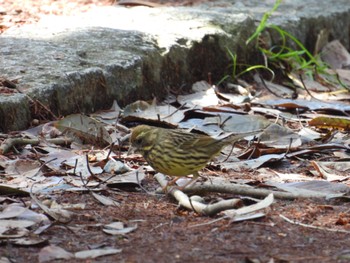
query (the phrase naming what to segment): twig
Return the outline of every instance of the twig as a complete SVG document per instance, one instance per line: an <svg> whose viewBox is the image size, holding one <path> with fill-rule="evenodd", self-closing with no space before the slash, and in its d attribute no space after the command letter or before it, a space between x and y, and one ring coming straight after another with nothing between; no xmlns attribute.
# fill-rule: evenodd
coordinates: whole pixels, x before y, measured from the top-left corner
<svg viewBox="0 0 350 263"><path fill-rule="evenodd" d="M36 99L34 99L27 94L23 91L17 86L16 87L16 88L20 93L25 95L28 99L29 101L35 105L36 104L38 104L43 108L56 120L58 120L58 118L48 107L38 100Z"/></svg>
<svg viewBox="0 0 350 263"><path fill-rule="evenodd" d="M34 100L32 99L26 94L25 95L29 98L31 99L29 100L32 100L33 103L37 103L38 104L48 112L54 119L54 120L58 120L59 118L45 105L38 100Z"/></svg>
<svg viewBox="0 0 350 263"><path fill-rule="evenodd" d="M76 175L76 170L78 163L78 159L75 159L75 163L73 171L73 174Z"/></svg>
<svg viewBox="0 0 350 263"><path fill-rule="evenodd" d="M105 159L106 160L108 160L112 152L113 148L115 144L113 141L110 146L109 152L108 153ZM120 144L119 146L119 149L118 149L120 153ZM120 158L120 154L119 152L119 156ZM118 142L119 144L119 139Z"/></svg>
<svg viewBox="0 0 350 263"><path fill-rule="evenodd" d="M224 128L223 127L228 120L232 119L232 116L228 116L219 126L220 128Z"/></svg>
<svg viewBox="0 0 350 263"><path fill-rule="evenodd" d="M37 176L44 166L49 163L55 160L57 160L57 158L54 158L48 161L43 163L38 170L33 176L29 177L28 178L32 180L33 180L34 177Z"/></svg>
<svg viewBox="0 0 350 263"><path fill-rule="evenodd" d="M90 167L89 159L88 158L88 154L86 154L86 163L88 171L90 174L91 178L93 178L97 180L97 181L101 181L92 171ZM90 181L90 179L87 180Z"/></svg>
<svg viewBox="0 0 350 263"><path fill-rule="evenodd" d="M337 81L338 81L341 86L345 89L349 91L349 89L348 85L347 85L342 82L338 73L335 73Z"/></svg>
<svg viewBox="0 0 350 263"><path fill-rule="evenodd" d="M265 89L266 89L272 94L277 97L282 98L284 98L278 94L270 89L266 84L264 79L259 75L259 77L261 81L263 87L265 87Z"/></svg>
<svg viewBox="0 0 350 263"><path fill-rule="evenodd" d="M118 138L117 137L118 147L118 158L121 159L121 150L122 144L125 142L123 142ZM112 151L112 146L111 149Z"/></svg>
<svg viewBox="0 0 350 263"><path fill-rule="evenodd" d="M180 105L180 107L175 110L175 111L164 117L163 116L163 120L168 118L172 116L186 106L187 103L183 103L185 104Z"/></svg>
<svg viewBox="0 0 350 263"><path fill-rule="evenodd" d="M335 229L323 227L315 226L307 224L306 224L292 220L288 218L281 214L279 216L286 221L292 224L298 225L309 228L313 229L322 230L333 232L344 233L350 234L350 231L338 229Z"/></svg>
<svg viewBox="0 0 350 263"><path fill-rule="evenodd" d="M320 100L313 96L312 94L306 86L303 79L301 74L299 74L299 78L302 85L305 90L311 98L319 101L323 101L321 100Z"/></svg>
<svg viewBox="0 0 350 263"><path fill-rule="evenodd" d="M224 219L227 219L228 217L229 216L224 216L210 221L208 222L198 224L187 226L190 228L198 227L203 226L210 225L214 223L218 222Z"/></svg>
<svg viewBox="0 0 350 263"><path fill-rule="evenodd" d="M72 139L68 138L55 138L42 140L38 139L29 139L20 137L18 138L9 138L3 141L1 145L0 146L0 154L5 154L10 151L13 147L25 145L29 144L32 145L37 145L42 142L52 143L58 145L67 144L72 142Z"/></svg>
<svg viewBox="0 0 350 263"><path fill-rule="evenodd" d="M88 182L85 182L81 172L79 172L79 177L82 183L84 188L85 188L90 194L91 190L87 185Z"/></svg>
<svg viewBox="0 0 350 263"><path fill-rule="evenodd" d="M81 172L80 171L79 176L80 178L84 187L93 198L100 203L101 203L104 205L110 206L110 205L114 206L118 206L119 204L119 203L105 196L94 193L91 189L96 187L91 187L91 188L87 185L89 181L88 179L85 183ZM101 180L95 176L92 172L89 167L88 156L86 156L88 169L90 173L91 176L99 180ZM100 184L96 185L99 186L100 186Z"/></svg>
<svg viewBox="0 0 350 263"><path fill-rule="evenodd" d="M148 194L152 195L151 194L151 193L141 185L141 183L139 179L139 171L136 171L136 175L137 183L141 190L142 190Z"/></svg>

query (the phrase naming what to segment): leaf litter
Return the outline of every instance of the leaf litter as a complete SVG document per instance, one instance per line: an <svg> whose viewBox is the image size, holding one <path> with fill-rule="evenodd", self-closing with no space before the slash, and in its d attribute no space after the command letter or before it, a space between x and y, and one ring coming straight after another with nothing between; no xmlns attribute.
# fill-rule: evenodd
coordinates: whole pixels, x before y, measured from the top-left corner
<svg viewBox="0 0 350 263"><path fill-rule="evenodd" d="M91 245L88 250L78 249L67 251L44 237L56 223L62 224L73 232L82 226L71 225L76 215L89 217L87 208L84 203L75 205L71 203L65 206L55 202L65 195L91 193L90 208L101 205L109 209L119 209L125 212L134 210L133 204L124 201L132 195L145 191L150 199L157 195L155 183L149 175L154 173L138 155L128 154L128 135L133 126L140 123L171 128L177 127L214 136L221 136L226 133L242 133L262 129L257 138L248 137L233 148L228 146L217 159L210 163L204 172L207 182L194 186L205 192L204 198L189 197L187 192L176 189L170 192L184 209L179 211L193 220L188 211L194 210L194 214L214 216L218 219L229 218L230 223L267 217L272 218L271 208L276 199L287 197L302 203L301 198L321 197L319 208L307 208L313 213L321 212L323 206L330 206L329 210L336 210L337 206L326 203L332 198L342 202L348 201L349 187L349 150L347 134L349 128L347 116L350 110L347 96L342 85L322 85L325 83L309 79L300 84L294 75L294 82L306 87L309 92L299 90L298 98L294 98L295 91L277 83L263 81L272 94L254 97L247 89L237 94L221 92L219 87L211 85L204 80L193 84L192 93L169 97L166 103L137 101L121 109L115 102L111 110L98 112L90 115L74 114L57 121L7 137L0 146L1 160L0 195L13 197L1 199L0 226L0 239L2 244L8 243L25 246L51 243L41 249L38 255L39 262L46 262L57 259L85 259L121 253L123 249L97 244ZM336 41L326 46L322 58L329 64L345 85L349 85L349 53ZM118 220L108 217L109 222L93 223L91 228L98 227L98 231L125 238L140 229L136 223L126 220ZM350 226L348 211L336 211L338 218L332 222L325 214L322 220L312 220L299 208L291 216L298 220L306 221L305 225L319 224L341 230ZM235 194L240 197L251 194L263 200L250 200L251 204L243 204L243 198L231 199ZM18 197L28 195L25 203L18 202ZM247 188L247 192L235 192L236 184L240 190ZM147 210L150 204L144 199L143 208ZM224 195L224 200L216 200L216 195ZM340 52L342 56L333 55L332 51ZM215 180L222 176L229 180ZM216 219L205 224L215 224ZM162 210L173 208L168 206ZM246 177L246 182L240 182Z"/></svg>
<svg viewBox="0 0 350 263"><path fill-rule="evenodd" d="M110 110L107 117L103 114L95 113L93 118L79 114L69 116L52 124L61 131L61 136L71 137L75 147L66 147L53 145L42 140L28 152L24 146L22 157L20 147L12 146L22 159L6 160L2 162L4 176L2 181L6 186L28 192L33 201L46 214L39 213L24 207L6 206L0 215L3 236L19 242L21 237L32 238L32 244L37 244L37 236L28 237L28 228L34 230L33 225L39 222L16 218L25 211L33 212L32 218L42 216L46 225L51 225L51 221L45 214L57 222L68 224L73 214L61 208L53 208L46 205L36 197L37 193L44 198L48 194L56 194L62 191L89 191L96 201L105 206L121 207L121 203L108 196L123 183L136 190L140 188L145 176L145 170L140 170L138 162L124 151L126 143L125 138L129 128L119 128L134 122L173 127L179 127L199 132L204 132L212 136L219 136L226 132L241 133L262 129L258 139L249 145L236 147L230 154L228 150L223 151L229 159L236 155L232 162L228 160L218 163L221 170L243 172L252 171L259 174L259 168L266 166L272 167L287 159L294 158L287 155L318 145L313 154L322 154L322 130L331 127L346 130L346 125L325 125L325 119L318 124L315 116L311 122L309 117L303 120L301 115L292 117L290 127L281 122L277 116L297 108L307 111L316 109L294 100L287 106L287 101L283 104L275 100L273 104L268 101L258 103L266 108L271 107L272 115L255 107L257 116L245 111L237 112L224 107L217 107L214 111L210 110L213 105L208 102L208 95L217 96L212 86L200 82L201 90L187 98L183 96L175 101L185 106L177 108L169 105L158 106L154 100L151 104L140 101L126 107L125 113L118 107L114 106L114 110ZM332 162L318 162L310 161L310 169L317 166L318 180L307 180L310 184L288 186L284 182L277 184L266 181L265 186L272 185L278 190L291 193L294 197L317 196L319 190L310 189L324 180L341 181L346 184L347 176L330 177L330 172L325 175L325 165L330 164L333 169L341 169L341 173L347 170L346 166ZM266 210L274 201L272 193L265 200L252 205L228 210L224 204L223 218L229 218L231 222L254 220L266 216L261 210ZM45 262L53 259L90 258L111 253L120 253L121 249L83 251L72 253L50 244L39 252L39 262ZM221 206L220 202L209 205L205 202L186 201L187 195L180 192L174 195L181 205L189 209L194 208L197 213L210 214L211 206ZM102 231L111 235L126 235L133 231L137 231L137 225L128 226L120 221L107 223ZM344 197L348 192L347 188L341 190L328 187L322 197ZM284 173L282 181L304 180ZM252 154L243 160L237 159L244 149ZM119 139L119 145L113 145L109 132ZM5 232L9 227L17 230L10 235ZM305 126L295 127L295 118ZM324 143L324 150L333 150L332 146L327 147ZM50 184L47 180L51 178L58 178ZM195 113L194 108L201 111L199 115ZM320 108L329 109L323 103ZM220 105L220 99L213 100ZM17 154L10 152L8 156ZM32 152L37 155L33 159ZM323 175L319 175L322 167ZM145 167L149 172L154 171ZM213 89L213 93L206 91ZM302 151L299 158L303 158ZM264 168L260 171L264 175ZM328 119L331 124L333 119ZM318 132L313 127L319 128ZM60 185L65 187L60 190ZM347 111L346 106L342 110Z"/></svg>

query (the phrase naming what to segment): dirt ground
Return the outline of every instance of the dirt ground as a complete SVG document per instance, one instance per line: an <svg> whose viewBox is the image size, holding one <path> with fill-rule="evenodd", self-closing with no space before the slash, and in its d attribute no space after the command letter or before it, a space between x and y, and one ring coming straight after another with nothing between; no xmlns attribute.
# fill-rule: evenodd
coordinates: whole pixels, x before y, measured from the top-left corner
<svg viewBox="0 0 350 263"><path fill-rule="evenodd" d="M347 203L338 201L297 200L293 201L277 200L269 210L264 218L236 223L231 223L226 220L210 223L214 218L205 217L178 207L173 199L165 195L155 196L141 191L121 191L106 190L103 194L118 200L122 205L112 208L101 205L88 193L63 192L59 194L52 194L51 198L60 203L85 203L87 208L80 210L73 210L74 214L73 220L66 225L54 225L42 234L50 244L57 245L71 252L100 247L115 247L123 250L120 254L102 257L92 260L72 260L68 262L346 262L350 261L349 239L350 235L350 211ZM60 1L50 0L12 1L0 0L0 31L16 26L37 21L41 14L63 14L68 15L87 10L95 5L111 5L111 0L90 0ZM43 246L15 246L1 239L0 256L5 256L13 262L38 262L38 253ZM132 220L138 220L136 230L123 236L111 236L102 232L102 225L115 221L128 222ZM281 214L293 220L309 225L322 227L322 229L315 229L290 223L281 218ZM145 181L145 187L150 190L157 188L155 180L149 175ZM229 195L216 195L216 197L233 198ZM23 202L31 198L22 198ZM197 226L207 222L209 224ZM340 230L345 232L335 232Z"/></svg>
<svg viewBox="0 0 350 263"><path fill-rule="evenodd" d="M59 203L83 203L87 206L81 210L72 210L75 215L72 221L65 225L54 225L41 235L46 238L51 245L56 245L70 252L109 246L122 249L122 253L111 256L106 256L85 262L348 262L350 256L349 245L349 233L331 232L328 228L335 230L350 230L346 220L350 219L348 205L343 203L318 201L314 200L277 201L267 213L266 217L257 220L234 223L230 223L226 220L211 223L215 218L205 217L178 207L172 198L165 195L155 196L141 192L117 192L105 191L104 194L117 200L121 203L120 207L110 208L97 203L88 193L75 193L65 192L59 195L51 195ZM0 254L7 257L15 262L37 262L39 250L43 247L21 247L12 245L3 240L0 250ZM134 231L123 236L111 236L102 232L102 225L115 221L120 221L127 223L135 219L139 227ZM325 229L312 229L287 222L280 217L281 214L296 221L315 226L320 226ZM156 186L154 179L148 176L145 186L150 190ZM78 260L71 260L68 262L84 262ZM226 195L221 197L229 198L233 196ZM204 223L209 224L199 226Z"/></svg>

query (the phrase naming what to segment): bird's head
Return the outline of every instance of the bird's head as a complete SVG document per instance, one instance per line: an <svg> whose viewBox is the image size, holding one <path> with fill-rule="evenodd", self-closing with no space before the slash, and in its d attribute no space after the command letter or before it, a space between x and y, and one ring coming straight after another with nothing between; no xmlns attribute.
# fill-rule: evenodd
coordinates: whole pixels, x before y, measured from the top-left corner
<svg viewBox="0 0 350 263"><path fill-rule="evenodd" d="M153 147L157 139L157 128L146 125L140 125L132 129L132 133L130 139L131 144L135 151L142 154L143 155Z"/></svg>

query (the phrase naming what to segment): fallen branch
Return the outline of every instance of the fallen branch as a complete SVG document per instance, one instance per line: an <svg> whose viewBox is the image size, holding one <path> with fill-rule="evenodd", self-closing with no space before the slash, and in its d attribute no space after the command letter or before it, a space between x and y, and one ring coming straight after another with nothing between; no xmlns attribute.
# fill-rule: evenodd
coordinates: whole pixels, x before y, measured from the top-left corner
<svg viewBox="0 0 350 263"><path fill-rule="evenodd" d="M223 200L213 204L205 204L201 202L196 200L192 197L191 199L184 193L175 187L173 187L169 190L168 194L172 195L179 203L182 206L186 208L194 211L200 214L211 216L216 214L222 211L235 208L241 201L240 199ZM155 178L163 188L167 186L168 181L166 180L164 175L160 173L155 175Z"/></svg>
<svg viewBox="0 0 350 263"><path fill-rule="evenodd" d="M0 154L5 154L10 151L13 147L18 146L29 145L27 144L33 145L37 145L42 142L53 143L51 144L60 145L68 144L72 142L72 139L68 138L62 138L42 139L31 139L19 137L17 138L9 138L3 141L1 145L0 146Z"/></svg>
<svg viewBox="0 0 350 263"><path fill-rule="evenodd" d="M298 193L294 193L283 191L277 191L265 189L258 189L250 186L238 184L228 183L204 183L202 184L195 184L185 188L183 192L190 193L206 193L210 192L227 193L248 196L260 198L263 198L272 193L276 199L282 199L293 200L299 198L310 198L323 199L341 197L345 194L333 194L318 192L306 192L306 191Z"/></svg>

